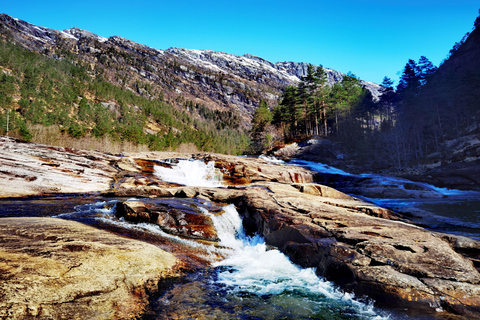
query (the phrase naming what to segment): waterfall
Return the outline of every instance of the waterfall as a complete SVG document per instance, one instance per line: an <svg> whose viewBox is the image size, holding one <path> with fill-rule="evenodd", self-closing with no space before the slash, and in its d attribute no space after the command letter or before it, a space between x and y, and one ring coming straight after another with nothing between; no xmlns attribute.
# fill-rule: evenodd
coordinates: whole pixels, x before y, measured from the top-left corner
<svg viewBox="0 0 480 320"><path fill-rule="evenodd" d="M179 160L178 164L175 165L170 168L166 168L161 166L154 166L155 174L162 180L167 182L176 183L188 186L211 187L220 187L224 185L222 181L222 174L219 170L215 168L213 161L206 163L199 160Z"/></svg>
<svg viewBox="0 0 480 320"><path fill-rule="evenodd" d="M233 204L222 207L223 213L207 210L213 205L209 201L197 199L147 199L141 200L170 204L174 201L185 201L176 206L194 206L211 218L220 240L217 244L185 238L163 232L160 226L149 223L132 223L116 218L114 210L117 199L77 206L76 211L58 217L79 220L93 220L140 233L156 236L166 239L180 250L187 250L210 262L214 271L203 276L205 296L207 298L205 307L200 310L200 314L212 312L207 306L229 310L233 306L247 318L277 319L282 318L300 319L323 318L350 319L385 319L389 318L370 303L362 302L351 295L340 290L330 282L316 276L314 268L302 268L294 264L280 251L267 245L261 236L248 237L245 233L240 215ZM171 168L156 167L156 174L165 180L188 185L220 186L221 182L212 162L207 164L200 161L180 161L178 165ZM157 311L160 315L169 303L167 297L159 301L161 307ZM190 308L196 305L194 296L191 301L183 301L183 308ZM239 318L240 314L234 314L230 319Z"/></svg>
<svg viewBox="0 0 480 320"><path fill-rule="evenodd" d="M358 301L350 294L341 292L330 282L318 277L313 268L301 268L295 265L282 253L278 249L269 248L261 236L247 237L244 232L241 218L232 204L224 208L225 213L219 216L211 215L222 245L230 248L231 252L225 259L212 263L218 270L216 284L226 287L228 293L237 296L251 295L263 298L268 297L281 297L289 302L296 311L303 310L307 317L309 312L315 312L328 306L335 305L337 311L350 309L354 318L367 319L387 319L388 317L379 315L372 305Z"/></svg>

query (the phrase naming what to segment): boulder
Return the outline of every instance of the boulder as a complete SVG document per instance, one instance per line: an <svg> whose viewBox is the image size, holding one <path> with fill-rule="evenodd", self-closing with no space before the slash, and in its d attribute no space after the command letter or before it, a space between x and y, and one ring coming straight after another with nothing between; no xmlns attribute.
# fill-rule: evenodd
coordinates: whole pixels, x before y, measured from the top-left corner
<svg viewBox="0 0 480 320"><path fill-rule="evenodd" d="M77 222L51 218L1 218L0 223L0 299L0 319L137 319L148 310L150 298L157 294L163 281L179 276L178 268L182 265L177 258L153 245L115 235Z"/></svg>
<svg viewBox="0 0 480 320"><path fill-rule="evenodd" d="M134 201L128 201L124 202L118 202L116 206L116 216L125 218L125 220L137 223L140 222L145 222L157 224L163 231L171 234L188 238L198 239L210 241L219 241L218 236L211 217L207 214L191 206L173 207L166 204L148 202Z"/></svg>

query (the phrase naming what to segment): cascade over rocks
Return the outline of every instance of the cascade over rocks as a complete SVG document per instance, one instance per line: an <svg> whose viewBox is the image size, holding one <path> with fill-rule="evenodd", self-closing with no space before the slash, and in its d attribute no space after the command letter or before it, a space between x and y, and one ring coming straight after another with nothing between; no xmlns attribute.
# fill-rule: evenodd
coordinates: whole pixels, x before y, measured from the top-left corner
<svg viewBox="0 0 480 320"><path fill-rule="evenodd" d="M240 185L224 188L210 188L177 186L167 188L172 195L178 194L207 199L218 202L235 203L244 217L244 224L249 232L263 235L267 243L277 247L291 258L293 262L305 267L315 267L319 275L333 281L346 290L354 292L359 296L369 296L379 305L397 309L405 309L412 314L429 314L433 316L447 316L451 312L475 318L480 316L480 275L475 267L480 267L480 242L471 239L431 232L413 224L395 212L364 202L331 188L313 183L314 175L303 168L272 164L261 160L217 155L205 156L195 155L194 158L206 161L215 161L215 166L222 170L230 183L237 181ZM118 184L118 189L129 188ZM468 257L461 254L468 251ZM159 160L166 160L160 156Z"/></svg>
<svg viewBox="0 0 480 320"><path fill-rule="evenodd" d="M28 164L25 158L34 159L35 154L46 157L45 146L19 143L5 138L0 145L3 153L2 172L16 172L0 182L1 197L12 196L7 187L20 182L24 189L17 195L37 195L42 175L62 174L75 180L84 181L93 173L109 182L91 187L91 192L101 191L104 195L136 197L135 201L122 201L117 206L116 214L134 223L143 222L158 224L166 232L183 237L215 241L217 236L210 219L193 208L183 208L158 204L148 198L189 198L236 205L244 220L244 226L248 233L260 233L269 245L276 246L300 266L316 268L317 274L333 281L345 290L371 298L380 306L396 309L403 313L427 315L437 318L480 319L480 242L468 238L429 231L412 223L397 213L354 198L329 187L315 183L315 174L304 168L277 164L260 159L209 154L146 153L118 156L111 156L54 148L48 161L59 166L42 166L43 160L36 160L43 171L35 171L36 167ZM104 243L83 239L82 233L71 233L73 222L63 221L60 228L56 219L0 219L0 241L5 244L0 252L3 278L1 302L13 312L40 314L39 308L48 309L38 292L53 292L57 283L41 280L44 275L52 271L64 290L81 288L87 270L110 270L113 265L102 258ZM153 173L156 165L171 166L178 159L198 159L206 162L213 161L226 178L227 184L223 187L191 187L165 182ZM62 297L78 297L80 301L92 301L90 310L84 303L80 312L93 312L97 307L92 297L101 296L105 305L118 306L124 304L111 293L121 287L121 281L106 282L102 280L94 285L94 292L65 293ZM155 269L150 261L137 263L130 253L114 255L125 264L124 281L136 281L137 268L146 267L154 279L160 279L159 275L173 275L167 271L175 265L174 260L163 268ZM116 250L126 250L126 239L111 235L109 242ZM73 175L58 168L83 162L84 171ZM132 307L141 310L148 299L148 294L141 293ZM53 260L51 266L59 265L61 271L50 270L50 263L38 265L40 256ZM151 281L143 278L130 292L144 292L136 289ZM69 186L82 194L86 192L83 184ZM22 293L3 287L10 282L12 287L20 286ZM28 310L20 296L37 297L29 300ZM17 153L8 151L19 147L18 158L24 162L14 160ZM138 254L150 256L143 248ZM55 237L45 234L51 229ZM89 254L75 260L80 253ZM57 301L74 301L58 297ZM160 251L154 254L162 261ZM37 179L24 179L31 174ZM25 242L17 244L19 237ZM68 277L73 273L79 277Z"/></svg>

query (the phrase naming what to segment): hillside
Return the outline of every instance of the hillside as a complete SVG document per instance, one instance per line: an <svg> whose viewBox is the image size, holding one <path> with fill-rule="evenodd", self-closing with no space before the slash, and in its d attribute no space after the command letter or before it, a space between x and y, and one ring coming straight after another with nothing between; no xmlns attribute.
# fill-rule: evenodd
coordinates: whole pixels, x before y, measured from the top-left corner
<svg viewBox="0 0 480 320"><path fill-rule="evenodd" d="M117 36L105 38L77 28L72 28L61 31L36 26L24 21L2 14L0 20L4 37L8 37L30 50L38 52L53 58L77 58L89 67L91 76L102 76L111 83L150 99L162 97L166 103L188 111L192 106L203 105L209 109L232 112L241 116L243 127L248 127L252 114L262 98L272 106L276 104L285 86L298 84L301 77L306 75L308 63L283 62L274 64L261 58L250 55L239 56L215 51L171 48L167 50L154 49ZM340 82L344 74L327 68L329 83ZM363 82L373 95L378 97L380 86L367 82Z"/></svg>
<svg viewBox="0 0 480 320"><path fill-rule="evenodd" d="M415 177L420 180L425 179L438 185L455 188L480 190L480 46L480 29L478 25L468 36L464 42L453 51L451 55L428 80L418 96L418 107L422 108L422 116L417 118L424 121L423 130L425 137L425 143L429 148L425 155L420 161L427 169L422 175ZM433 137L428 140L428 136Z"/></svg>

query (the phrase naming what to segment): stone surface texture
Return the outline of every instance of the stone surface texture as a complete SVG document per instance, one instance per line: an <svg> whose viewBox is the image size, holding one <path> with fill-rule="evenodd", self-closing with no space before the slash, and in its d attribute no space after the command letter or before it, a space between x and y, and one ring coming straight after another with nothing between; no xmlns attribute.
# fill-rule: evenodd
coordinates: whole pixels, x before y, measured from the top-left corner
<svg viewBox="0 0 480 320"><path fill-rule="evenodd" d="M210 154L148 153L98 157L89 164L111 183L102 185L104 195L134 197L138 200L118 203L117 214L131 221L155 223L174 234L190 237L200 230L209 230L213 232L198 238L215 242L215 233L211 229L211 222L192 212L188 215L165 207L154 207L138 198L190 198L235 204L243 218L247 232L262 234L269 245L276 246L300 266L316 268L317 274L333 281L342 288L355 294L372 298L378 306L392 308L408 314L419 314L442 319L480 319L480 242L468 238L430 231L414 224L401 215L347 195L329 187L315 183L315 174L301 167L288 166L261 159ZM148 260L144 262L130 251L132 245L124 245L125 239L117 237L113 240L79 243L81 235L70 235L70 222L65 222L69 227L56 227L52 220L26 219L14 220L0 219L2 229L2 253L9 252L11 258L0 260L4 282L12 284L11 289L2 289L0 301L12 312L22 312L54 314L49 308L53 303L68 309L68 304L57 301L70 301L75 297L83 301L84 313L100 312L92 297L111 297L102 301L107 305L114 305L106 317L122 313L134 314L130 309L143 304L121 304L122 299L112 298L120 291L136 293L132 296L125 293L125 299L142 300L148 290L140 283L152 283L143 278L139 279L137 275L151 274L154 279L159 279L165 270L173 267L173 262L157 270ZM215 167L223 173L226 182L224 187L214 188L184 186L165 182L153 173L156 165L171 166L177 159L198 159L206 162L215 161ZM108 241L113 241L114 254L102 256ZM114 277L112 268L117 265L125 270L119 278ZM76 294L51 289L56 287L75 288ZM63 165L61 153L50 161ZM37 302L42 291L48 293L45 302ZM45 166L46 176L59 167ZM12 162L4 162L7 166L1 170L11 170L8 166L18 167ZM73 259L78 254L92 255L80 260ZM164 256L152 248L160 262ZM53 235L44 234L46 229L56 230ZM89 291L83 286L86 280L91 282ZM64 154L78 154L78 151L64 150ZM33 179L23 183L35 185L37 180ZM188 232L181 228L186 225L192 226ZM18 245L20 237L25 240L25 245ZM28 188L26 192L35 193L35 188ZM142 267L153 272L137 271ZM98 276L84 277L95 272ZM127 250L124 254L114 250ZM28 145L33 151L36 145ZM151 258L154 253L143 256Z"/></svg>
<svg viewBox="0 0 480 320"><path fill-rule="evenodd" d="M79 150L28 143L23 143L10 137L0 136L0 198L60 193L88 193L108 190L118 170L109 164L115 157L100 152Z"/></svg>
<svg viewBox="0 0 480 320"><path fill-rule="evenodd" d="M0 319L136 319L147 310L149 298L158 292L161 281L168 277L177 276L179 262L173 255L147 243L125 238L76 222L51 218L1 218L0 225Z"/></svg>

